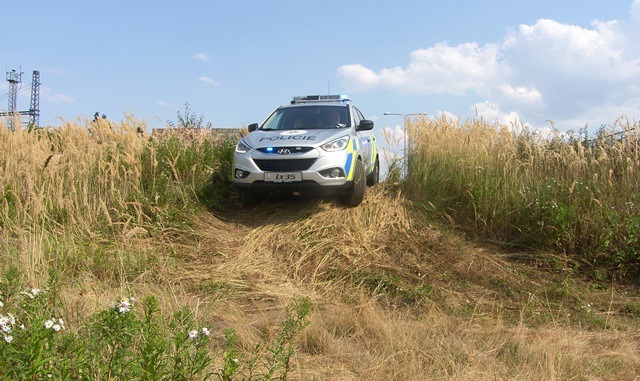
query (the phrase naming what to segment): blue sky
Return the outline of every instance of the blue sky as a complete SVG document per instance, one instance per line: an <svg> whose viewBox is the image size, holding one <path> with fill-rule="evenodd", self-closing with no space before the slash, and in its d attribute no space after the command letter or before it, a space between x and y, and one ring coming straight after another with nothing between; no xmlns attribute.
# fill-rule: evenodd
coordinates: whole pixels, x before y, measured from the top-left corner
<svg viewBox="0 0 640 381"><path fill-rule="evenodd" d="M516 120L540 129L553 125L562 131L613 123L621 115L636 121L640 114L640 0L401 0L389 1L337 0L137 1L20 1L5 4L0 31L3 40L0 61L6 68L24 71L17 110L28 110L32 70L41 71L40 126L91 118L96 111L117 122L129 114L148 123L148 129L163 126L188 104L191 110L216 126L236 128L262 121L275 107L290 100L292 95L348 93L366 116L382 128L396 128L403 122L398 116L383 116L384 111L404 114L422 112L434 117L443 112L466 120L477 114L504 123ZM0 110L7 107L8 82L0 82Z"/></svg>

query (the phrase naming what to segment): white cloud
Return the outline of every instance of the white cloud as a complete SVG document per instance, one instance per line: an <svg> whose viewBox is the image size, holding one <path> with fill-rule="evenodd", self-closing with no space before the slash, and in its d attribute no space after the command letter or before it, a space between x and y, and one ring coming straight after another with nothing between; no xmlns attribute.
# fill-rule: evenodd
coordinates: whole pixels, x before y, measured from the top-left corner
<svg viewBox="0 0 640 381"><path fill-rule="evenodd" d="M198 78L199 81L204 83L208 85L212 85L213 86L218 85L218 82L213 79L209 77L203 76L202 76Z"/></svg>
<svg viewBox="0 0 640 381"><path fill-rule="evenodd" d="M640 19L640 0L635 0L631 8L631 13L632 19Z"/></svg>
<svg viewBox="0 0 640 381"><path fill-rule="evenodd" d="M522 86L514 87L512 84L505 83L495 87L495 92L501 96L507 99L511 99L514 103L518 103L531 105L540 104L542 101L542 95L536 88L532 87Z"/></svg>
<svg viewBox="0 0 640 381"><path fill-rule="evenodd" d="M157 105L163 108L176 109L175 105L174 105L169 102L164 101L160 100L161 101L156 101L156 105Z"/></svg>
<svg viewBox="0 0 640 381"><path fill-rule="evenodd" d="M345 65L339 68L338 69L338 76L342 78L346 87L355 91L365 91L378 86L381 81L376 73L360 64L353 64L351 65Z"/></svg>
<svg viewBox="0 0 640 381"><path fill-rule="evenodd" d="M210 61L209 57L206 53L200 52L196 54L192 57L197 61L204 62L208 62Z"/></svg>
<svg viewBox="0 0 640 381"><path fill-rule="evenodd" d="M479 102L473 105L471 111L480 118L484 119L488 124L496 123L503 125L522 125L521 121L517 113L513 111L507 112L502 112L497 104L487 101Z"/></svg>
<svg viewBox="0 0 640 381"><path fill-rule="evenodd" d="M404 130L401 125L397 125L392 128L388 128L386 127L382 129L383 136L379 142L379 145L381 157L381 178L386 178L390 167L395 164L397 166L404 156Z"/></svg>
<svg viewBox="0 0 640 381"><path fill-rule="evenodd" d="M392 128L387 127L383 128L383 137L386 145L391 146L403 146L404 142L404 129L402 125L396 125Z"/></svg>
<svg viewBox="0 0 640 381"><path fill-rule="evenodd" d="M366 90L377 87L382 87L402 93L416 93L420 94L449 93L462 95L466 90L477 90L483 87L485 83L495 77L499 65L497 44L490 44L480 47L474 43L467 43L452 47L442 43L431 48L416 50L410 54L410 63L406 69L399 67L382 69L377 73L359 64L346 65L338 68L338 76L345 81L345 87L359 91Z"/></svg>
<svg viewBox="0 0 640 381"><path fill-rule="evenodd" d="M503 121L521 120L536 125L543 125L549 119L575 127L596 120L612 121L623 113L635 118L638 113L640 93L640 0L634 0L628 20L595 21L588 27L564 24L550 19L541 19L531 25L522 25L506 34L502 41L481 46L475 43L463 43L453 47L443 42L429 48L412 51L408 66L384 68L376 71L361 64L350 64L338 68L337 73L347 91L389 90L401 94L450 94L460 96L472 95L476 97L471 109L488 118ZM477 98L485 100L477 104Z"/></svg>
<svg viewBox="0 0 640 381"><path fill-rule="evenodd" d="M52 88L44 87L40 89L41 91L41 96L49 102L59 104L71 104L76 103L76 99L74 97L59 93L56 93Z"/></svg>

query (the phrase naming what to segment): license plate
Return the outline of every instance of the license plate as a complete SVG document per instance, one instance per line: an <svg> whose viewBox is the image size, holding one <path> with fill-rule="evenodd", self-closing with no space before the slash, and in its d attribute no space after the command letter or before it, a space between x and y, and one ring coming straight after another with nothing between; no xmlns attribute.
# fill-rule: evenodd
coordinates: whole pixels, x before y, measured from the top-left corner
<svg viewBox="0 0 640 381"><path fill-rule="evenodd" d="M300 172L284 172L286 173L278 172L266 172L265 175L265 181L270 182L288 182L301 181L302 177Z"/></svg>

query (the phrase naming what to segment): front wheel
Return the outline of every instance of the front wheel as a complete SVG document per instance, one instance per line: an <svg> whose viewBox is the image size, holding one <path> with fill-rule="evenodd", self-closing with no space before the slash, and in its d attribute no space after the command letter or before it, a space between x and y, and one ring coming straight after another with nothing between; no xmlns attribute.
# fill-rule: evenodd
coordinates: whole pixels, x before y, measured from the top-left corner
<svg viewBox="0 0 640 381"><path fill-rule="evenodd" d="M364 199L366 179L362 162L360 160L356 160L354 171L354 177L352 186L346 195L342 199L343 203L347 206L352 207L358 206Z"/></svg>

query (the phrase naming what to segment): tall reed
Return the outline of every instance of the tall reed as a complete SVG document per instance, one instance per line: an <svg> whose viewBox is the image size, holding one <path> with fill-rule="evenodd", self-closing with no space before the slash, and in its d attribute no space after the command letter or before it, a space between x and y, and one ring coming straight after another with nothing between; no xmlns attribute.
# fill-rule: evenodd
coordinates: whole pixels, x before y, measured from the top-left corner
<svg viewBox="0 0 640 381"><path fill-rule="evenodd" d="M221 207L224 202L232 147L230 142L219 142L207 137L190 137L179 133L161 138L151 137L141 132L146 130L145 123L130 117L120 124L106 120L66 122L62 127L30 130L22 129L11 131L4 125L0 125L0 244L4 247L2 258L5 264L20 263L35 283L36 274L46 274L49 264L58 260L63 256L50 254L54 257L50 259L44 254L84 246L77 243L87 240L112 240L116 242L127 236L161 230L185 222L178 216L202 205L195 200L202 199L211 207ZM210 186L215 179L219 186Z"/></svg>
<svg viewBox="0 0 640 381"><path fill-rule="evenodd" d="M437 120L419 120L409 125L410 135L409 173L406 179L407 192L424 203L426 207L463 226L473 233L486 238L538 249L552 250L571 255L580 263L595 264L601 274L613 271L618 275L628 275L640 272L640 233L639 180L638 124L620 117L611 128L602 128L590 137L586 130L566 133L555 131L545 134L516 125L491 124L479 119L462 122L443 117Z"/></svg>

